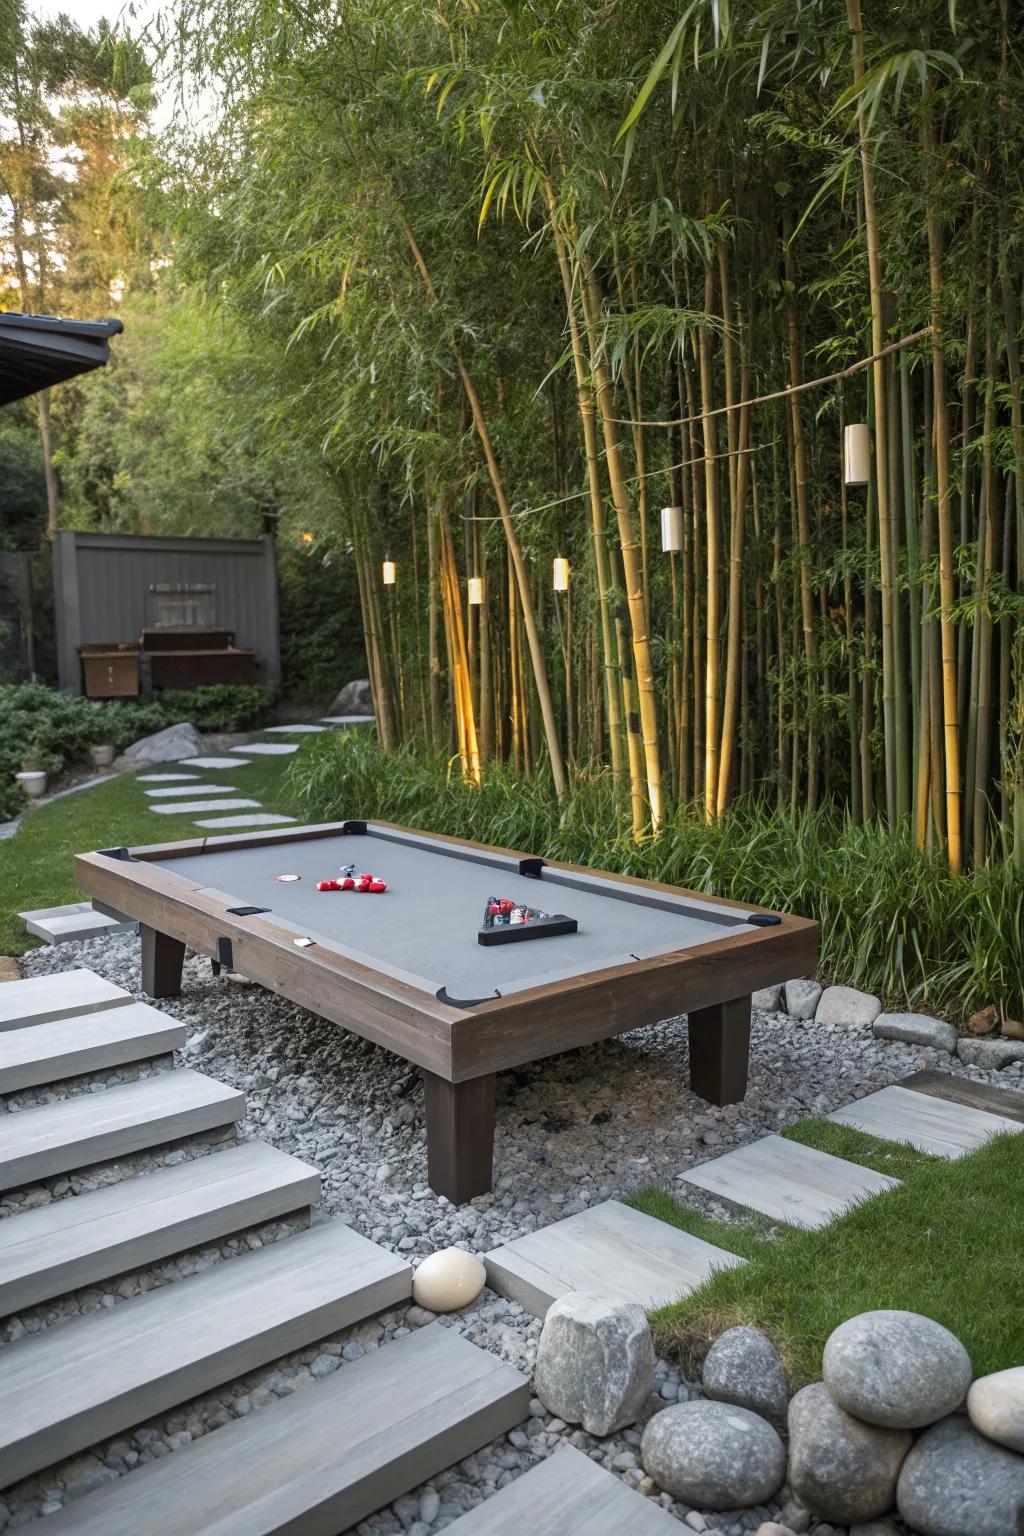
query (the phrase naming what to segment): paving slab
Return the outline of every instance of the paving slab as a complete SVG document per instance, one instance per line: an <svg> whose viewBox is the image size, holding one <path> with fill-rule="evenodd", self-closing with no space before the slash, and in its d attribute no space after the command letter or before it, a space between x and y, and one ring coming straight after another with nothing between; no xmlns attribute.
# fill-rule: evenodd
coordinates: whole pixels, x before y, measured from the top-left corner
<svg viewBox="0 0 1024 1536"><path fill-rule="evenodd" d="M255 827L295 823L295 818L286 815L274 813L253 813L197 820L195 824L205 829L228 829L240 827Z"/></svg>
<svg viewBox="0 0 1024 1536"><path fill-rule="evenodd" d="M131 1001L126 1005L0 1032L0 1093L8 1094L45 1083L52 1083L81 1074L165 1055L185 1045L187 1025L142 1002Z"/></svg>
<svg viewBox="0 0 1024 1536"><path fill-rule="evenodd" d="M54 974L13 980L0 984L0 1031L34 1025L49 1021L130 1004L135 1001L132 994L87 969L82 968Z"/></svg>
<svg viewBox="0 0 1024 1536"><path fill-rule="evenodd" d="M373 724L377 718L373 715L342 715L336 716L320 717L321 723L329 725L340 725Z"/></svg>
<svg viewBox="0 0 1024 1536"><path fill-rule="evenodd" d="M650 1310L676 1300L703 1282L716 1269L740 1266L745 1260L613 1199L499 1247L485 1256L488 1280L494 1290L517 1301L537 1317L543 1317L554 1300L570 1291L596 1291L606 1296L637 1302Z"/></svg>
<svg viewBox="0 0 1024 1536"><path fill-rule="evenodd" d="M198 756L193 758L183 760L183 765L189 768L206 769L237 768L240 764L240 760L237 756L232 758L220 756Z"/></svg>
<svg viewBox="0 0 1024 1536"><path fill-rule="evenodd" d="M92 938L104 933L132 929L136 926L134 920L96 911L91 902L85 901L52 908L19 912L28 933L51 944Z"/></svg>
<svg viewBox="0 0 1024 1536"><path fill-rule="evenodd" d="M326 726L322 724L301 723L292 725L279 725L263 728L262 734L285 734L289 735L298 734L320 733L326 730Z"/></svg>
<svg viewBox="0 0 1024 1536"><path fill-rule="evenodd" d="M894 1085L883 1089L831 1113L827 1118L888 1140L907 1143L927 1152L953 1159L969 1154L1001 1132L1021 1132L1024 1128L1021 1123L991 1112Z"/></svg>
<svg viewBox="0 0 1024 1536"><path fill-rule="evenodd" d="M164 773L137 774L137 782L156 783L178 781L194 781L198 776L197 774L168 772Z"/></svg>
<svg viewBox="0 0 1024 1536"><path fill-rule="evenodd" d="M857 1202L898 1186L899 1180L785 1138L772 1135L741 1146L705 1164L686 1170L684 1181L731 1202L756 1210L774 1219L805 1228L819 1228Z"/></svg>
<svg viewBox="0 0 1024 1536"><path fill-rule="evenodd" d="M594 1536L674 1536L689 1530L652 1500L637 1492L577 1449L566 1445L447 1528L455 1536Z"/></svg>
<svg viewBox="0 0 1024 1536"><path fill-rule="evenodd" d="M146 790L145 793L148 798L180 798L193 795L235 793L239 792L235 786L218 783L193 783L185 787L164 787Z"/></svg>
<svg viewBox="0 0 1024 1536"><path fill-rule="evenodd" d="M193 814L209 811L259 809L259 801L247 798L227 798L222 800L210 799L191 801L184 800L166 804L150 804L149 809L153 814Z"/></svg>
<svg viewBox="0 0 1024 1536"><path fill-rule="evenodd" d="M230 749L236 753L266 755L287 755L295 752L299 749L297 743L271 742L251 742L243 746Z"/></svg>

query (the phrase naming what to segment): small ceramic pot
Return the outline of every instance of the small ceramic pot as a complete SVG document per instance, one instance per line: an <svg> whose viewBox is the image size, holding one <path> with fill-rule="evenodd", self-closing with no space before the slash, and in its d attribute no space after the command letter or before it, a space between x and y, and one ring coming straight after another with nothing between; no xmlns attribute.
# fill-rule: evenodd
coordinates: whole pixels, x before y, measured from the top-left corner
<svg viewBox="0 0 1024 1536"><path fill-rule="evenodd" d="M96 768L105 768L112 765L115 755L115 747L111 744L91 744L88 749L90 761Z"/></svg>
<svg viewBox="0 0 1024 1536"><path fill-rule="evenodd" d="M39 798L45 794L47 782L47 776L45 771L33 770L27 770L15 774L16 781L21 784L28 798L33 799Z"/></svg>

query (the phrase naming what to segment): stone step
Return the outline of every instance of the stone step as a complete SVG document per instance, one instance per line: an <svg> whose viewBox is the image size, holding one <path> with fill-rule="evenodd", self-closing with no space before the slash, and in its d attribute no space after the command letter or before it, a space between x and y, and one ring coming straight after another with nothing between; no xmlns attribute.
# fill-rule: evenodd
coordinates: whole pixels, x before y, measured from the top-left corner
<svg viewBox="0 0 1024 1536"><path fill-rule="evenodd" d="M554 1300L570 1291L596 1291L603 1295L636 1302L651 1309L675 1300L703 1282L715 1268L733 1268L745 1260L613 1199L527 1235L485 1255L488 1280L494 1290L517 1301L537 1317L543 1317Z"/></svg>
<svg viewBox="0 0 1024 1536"><path fill-rule="evenodd" d="M632 1489L580 1451L566 1445L447 1528L455 1536L581 1536L676 1536L688 1530L656 1503Z"/></svg>
<svg viewBox="0 0 1024 1536"><path fill-rule="evenodd" d="M274 742L249 742L243 746L233 747L231 751L248 756L252 755L267 756L280 756L292 754L298 750L298 745L294 743Z"/></svg>
<svg viewBox="0 0 1024 1536"><path fill-rule="evenodd" d="M180 1049L185 1043L188 1028L177 1020L139 1001L128 1005L0 1033L0 1093L7 1094L100 1069L140 1061Z"/></svg>
<svg viewBox="0 0 1024 1536"><path fill-rule="evenodd" d="M216 1265L211 1270L5 1347L0 1381L0 1488L295 1350L405 1299L411 1290L411 1268L340 1222L329 1222ZM258 1455L251 1472L236 1465L229 1498L240 1501L262 1462ZM318 1464L301 1441L293 1450L315 1478ZM323 1427L339 1452L347 1449L334 1420ZM168 1536L171 1527L149 1510L149 1528ZM191 1531L210 1531L210 1522L192 1522ZM176 1496L160 1514L169 1520ZM271 1466L262 1475L277 1477Z"/></svg>
<svg viewBox="0 0 1024 1536"><path fill-rule="evenodd" d="M9 1189L228 1124L245 1116L245 1095L190 1069L159 1073L139 1081L78 1096L38 1108L0 1115L0 1189Z"/></svg>
<svg viewBox="0 0 1024 1536"><path fill-rule="evenodd" d="M288 725L277 725L263 728L261 734L282 735L311 734L323 732L326 728L324 724L316 724L303 723Z"/></svg>
<svg viewBox="0 0 1024 1536"><path fill-rule="evenodd" d="M685 1181L726 1200L799 1227L819 1228L860 1200L898 1186L899 1180L774 1134L739 1147L707 1163L685 1171Z"/></svg>
<svg viewBox="0 0 1024 1536"><path fill-rule="evenodd" d="M69 971L0 983L0 1032L128 1004L134 1001L131 994L87 969L77 969Z"/></svg>
<svg viewBox="0 0 1024 1536"><path fill-rule="evenodd" d="M18 912L28 933L50 944L89 939L103 934L136 927L133 920L96 911L91 902L85 901L56 907Z"/></svg>
<svg viewBox="0 0 1024 1536"><path fill-rule="evenodd" d="M138 1469L68 1507L49 1524L56 1536L198 1536L335 1536L522 1421L528 1415L529 1382L519 1371L438 1324L433 1324L340 1368L332 1375L206 1435L191 1446Z"/></svg>
<svg viewBox="0 0 1024 1536"><path fill-rule="evenodd" d="M64 1198L0 1221L0 1315L7 1315L59 1295L159 1261L314 1204L320 1196L319 1171L263 1142L251 1141L75 1197Z"/></svg>
<svg viewBox="0 0 1024 1536"><path fill-rule="evenodd" d="M1021 1132L1024 1128L1021 1123L988 1111L893 1085L885 1088L832 1112L827 1118L885 1139L910 1144L923 1151L953 1159L969 1154L1000 1132Z"/></svg>
<svg viewBox="0 0 1024 1536"><path fill-rule="evenodd" d="M221 800L213 799L183 800L158 804L149 803L148 808L151 814L176 815L186 815L210 812L259 809L259 802L250 798L228 796Z"/></svg>

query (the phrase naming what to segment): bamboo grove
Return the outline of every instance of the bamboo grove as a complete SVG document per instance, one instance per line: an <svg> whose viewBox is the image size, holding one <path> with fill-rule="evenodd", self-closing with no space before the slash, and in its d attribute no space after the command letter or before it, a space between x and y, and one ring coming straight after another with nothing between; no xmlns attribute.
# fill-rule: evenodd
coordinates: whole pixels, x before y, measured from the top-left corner
<svg viewBox="0 0 1024 1536"><path fill-rule="evenodd" d="M835 803L856 820L911 824L920 848L943 849L954 872L1010 856L1024 868L1024 423L1021 380L1024 111L1021 13L1007 0L905 4L868 0L691 0L687 6L441 0L433 10L388 0L280 9L255 0L191 0L160 44L185 79L217 78L225 109L216 126L177 133L161 150L160 179L178 205L175 270L274 359L276 386L263 404L265 444L303 438L331 469L338 511L315 529L310 558L331 550L355 561L381 740L450 752L471 781L496 757L563 790L578 776L608 773L636 836L651 834L682 806L714 821L740 796L795 812ZM844 428L864 422L873 448L867 484L846 483ZM663 552L660 508L681 508L681 547ZM554 558L570 561L568 590L551 590Z"/></svg>

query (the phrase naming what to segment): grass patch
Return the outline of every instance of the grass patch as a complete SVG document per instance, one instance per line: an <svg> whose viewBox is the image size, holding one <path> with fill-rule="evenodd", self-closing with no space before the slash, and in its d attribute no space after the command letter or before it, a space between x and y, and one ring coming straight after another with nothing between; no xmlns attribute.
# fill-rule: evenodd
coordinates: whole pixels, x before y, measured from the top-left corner
<svg viewBox="0 0 1024 1536"><path fill-rule="evenodd" d="M780 1346L794 1387L819 1378L823 1345L834 1328L852 1315L870 1309L906 1309L929 1315L955 1332L971 1354L976 1376L1015 1365L1024 1357L1024 1302L1014 1281L1024 1249L1024 1209L1018 1197L1024 1175L1024 1136L1007 1132L958 1162L922 1155L902 1162L905 1181L901 1187L870 1199L816 1232L780 1227L774 1240L756 1242L747 1224L710 1222L679 1206L669 1195L646 1192L632 1203L749 1259L747 1266L718 1272L685 1299L656 1311L652 1319L659 1347L693 1370L721 1329L740 1322L762 1327ZM859 1151L858 1162L878 1156L873 1137L861 1137L861 1147L845 1141L846 1150Z"/></svg>
<svg viewBox="0 0 1024 1536"><path fill-rule="evenodd" d="M160 816L152 814L144 790L165 786L140 784L134 774L124 774L26 813L14 837L0 844L0 888L3 892L3 906L0 912L0 953L16 955L36 946L39 941L27 935L16 912L59 905L82 899L73 878L73 856L78 853L111 846L173 841L202 833L195 825L196 813ZM265 810L295 815L285 782L284 757L266 757L246 762L240 759L238 768L215 770L195 782L226 782L238 791L238 798L256 799ZM166 771L175 771L176 764L167 764ZM158 767L144 771L165 771Z"/></svg>
<svg viewBox="0 0 1024 1536"><path fill-rule="evenodd" d="M783 1129L780 1134L788 1139L901 1180L922 1164L946 1162L941 1157L923 1151L907 1143L897 1143L860 1131L854 1127L823 1119L809 1119Z"/></svg>

